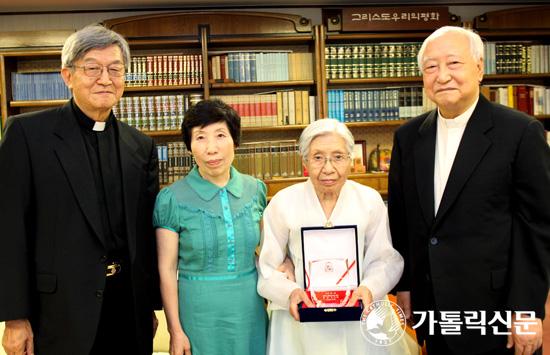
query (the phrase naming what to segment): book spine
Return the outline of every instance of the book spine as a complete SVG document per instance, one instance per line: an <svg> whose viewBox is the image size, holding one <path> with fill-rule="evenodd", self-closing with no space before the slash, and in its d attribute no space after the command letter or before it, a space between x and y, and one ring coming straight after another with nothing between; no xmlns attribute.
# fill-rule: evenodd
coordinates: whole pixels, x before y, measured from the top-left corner
<svg viewBox="0 0 550 355"><path fill-rule="evenodd" d="M271 147L271 168L272 178L274 179L281 178L281 172L280 161L281 149L280 144L275 143L277 142L272 142Z"/></svg>
<svg viewBox="0 0 550 355"><path fill-rule="evenodd" d="M256 57L256 53L249 53L250 69L250 82L257 82L257 68Z"/></svg>
<svg viewBox="0 0 550 355"><path fill-rule="evenodd" d="M261 144L255 144L253 150L254 148L254 176L258 179L264 179L263 166L263 155L262 148Z"/></svg>
<svg viewBox="0 0 550 355"><path fill-rule="evenodd" d="M386 46L387 50L387 77L396 77L397 75L396 54L396 45L392 44L390 44Z"/></svg>
<svg viewBox="0 0 550 355"><path fill-rule="evenodd" d="M132 106L134 117L134 127L139 130L142 130L142 125L141 114L139 97L138 96L135 96L131 97L132 102Z"/></svg>
<svg viewBox="0 0 550 355"><path fill-rule="evenodd" d="M353 46L347 45L343 47L344 54L343 61L344 61L343 68L344 73L343 74L343 78L346 79L351 79L353 76Z"/></svg>
<svg viewBox="0 0 550 355"><path fill-rule="evenodd" d="M359 90L354 90L353 93L354 113L354 121L357 122L361 122L362 120L362 116L361 95L361 91Z"/></svg>
<svg viewBox="0 0 550 355"><path fill-rule="evenodd" d="M337 48L337 52L336 67L337 65L336 74L336 79L344 79L345 77L345 47L344 45L340 45L335 48Z"/></svg>

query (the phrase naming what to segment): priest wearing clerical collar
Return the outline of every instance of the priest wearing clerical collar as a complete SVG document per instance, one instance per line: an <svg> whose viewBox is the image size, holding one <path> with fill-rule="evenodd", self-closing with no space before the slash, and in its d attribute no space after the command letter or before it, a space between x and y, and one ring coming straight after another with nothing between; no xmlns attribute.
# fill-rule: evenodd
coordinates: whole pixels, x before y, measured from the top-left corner
<svg viewBox="0 0 550 355"><path fill-rule="evenodd" d="M0 283L5 289L0 295L0 321L7 321L2 344L8 354L151 354L156 319L153 310L160 308L155 239L151 218L158 187L158 163L156 146L153 139L116 119L111 109L123 95L125 69L130 61L129 46L122 36L99 25L93 25L76 32L67 39L63 49L61 74L74 97L61 107L9 117L0 146L0 185L4 188L0 198L0 220L3 230L0 234Z"/></svg>

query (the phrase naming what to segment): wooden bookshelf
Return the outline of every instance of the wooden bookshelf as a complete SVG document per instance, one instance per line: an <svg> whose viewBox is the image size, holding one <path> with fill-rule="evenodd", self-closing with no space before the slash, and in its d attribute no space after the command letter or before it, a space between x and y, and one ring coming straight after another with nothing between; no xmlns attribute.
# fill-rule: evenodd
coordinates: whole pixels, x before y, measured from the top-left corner
<svg viewBox="0 0 550 355"><path fill-rule="evenodd" d="M198 93L205 98L222 95L250 95L269 91L306 90L317 98L314 110L318 120L329 116L327 97L328 90L362 90L422 86L422 77L365 78L359 79L327 79L326 71L325 48L332 45L355 44L377 44L391 42L421 42L432 32L426 31L345 33L327 30L325 25L313 25L309 19L296 15L256 12L225 11L186 11L173 13L161 13L104 20L106 26L127 37L133 56L143 56L170 53L202 55L202 84L163 86L134 86L125 88L125 97L168 95ZM208 63L210 53L233 50L258 51L275 49L290 50L297 52L311 53L313 60L313 80L278 81L268 82L209 82ZM39 66L43 61L50 62L59 71L61 47L46 48L29 48L13 50L0 50L0 107L3 122L8 116L31 110L62 105L67 100L12 101L11 74L18 71L21 64L30 63ZM391 148L391 138L395 129L406 120L359 122L346 123L357 140L365 140L367 144L366 161L371 147L382 141L384 148ZM534 28L522 29L512 28L496 29L485 26L478 31L486 41L535 41L549 45L550 28ZM243 137L280 140L280 135L296 137L307 126L302 124L264 127L242 127ZM484 75L484 84L507 85L523 83L550 86L550 73L538 74L528 74ZM387 191L387 174L361 174L349 175L351 179L376 189L384 195ZM266 181L269 197L283 188L306 178L287 178ZM145 131L159 142L180 141L181 131ZM549 126L550 114L536 117ZM489 14L488 20L494 16Z"/></svg>
<svg viewBox="0 0 550 355"><path fill-rule="evenodd" d="M388 173L370 173L368 174L349 174L348 179L362 184L377 190L382 195L387 195L388 183L387 181L388 177ZM293 185L297 183L305 182L309 177L301 177L299 178L289 178L277 179L263 180L267 188L267 195L269 201L276 193L285 188ZM167 186L166 184L161 187Z"/></svg>
<svg viewBox="0 0 550 355"><path fill-rule="evenodd" d="M348 179L370 187L376 190L383 195L387 195L388 185L388 173L372 173L370 174L352 174L348 175ZM302 177L300 178L291 178L267 180L263 181L266 185L268 198L272 197L279 191L294 184L306 181L309 177Z"/></svg>

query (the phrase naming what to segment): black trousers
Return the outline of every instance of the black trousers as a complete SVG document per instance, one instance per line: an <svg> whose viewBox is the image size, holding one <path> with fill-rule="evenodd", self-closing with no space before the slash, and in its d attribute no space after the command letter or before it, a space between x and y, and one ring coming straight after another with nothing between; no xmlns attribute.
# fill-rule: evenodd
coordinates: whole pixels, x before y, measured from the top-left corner
<svg viewBox="0 0 550 355"><path fill-rule="evenodd" d="M429 278L427 278L426 285L430 291L427 299L428 303L429 309L435 310L435 317L438 322L434 324L434 334L425 336L426 351L428 355L462 355L462 353L451 350L448 346L442 334L440 325L439 324L439 314L437 311L433 289ZM503 345L501 348L485 352L481 352L477 355L514 355L514 348L506 349L503 338ZM538 355L542 355L542 346L533 354Z"/></svg>
<svg viewBox="0 0 550 355"><path fill-rule="evenodd" d="M111 355L134 354L138 354L137 335L137 329L134 312L133 294L130 279L130 273L124 270L123 264L122 272L113 276L107 277L101 315L95 341L90 355Z"/></svg>

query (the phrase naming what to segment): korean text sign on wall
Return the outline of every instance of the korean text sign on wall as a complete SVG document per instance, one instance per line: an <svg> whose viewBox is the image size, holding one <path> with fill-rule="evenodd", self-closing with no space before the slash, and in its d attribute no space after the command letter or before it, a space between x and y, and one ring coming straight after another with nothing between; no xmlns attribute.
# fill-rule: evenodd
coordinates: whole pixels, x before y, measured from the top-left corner
<svg viewBox="0 0 550 355"><path fill-rule="evenodd" d="M448 7L357 7L353 8L342 8L342 31L346 32L361 31L399 31L422 30L433 30L446 25L453 25L452 16L449 12Z"/></svg>

